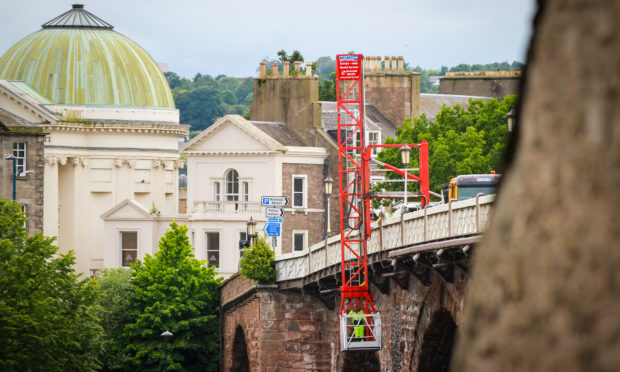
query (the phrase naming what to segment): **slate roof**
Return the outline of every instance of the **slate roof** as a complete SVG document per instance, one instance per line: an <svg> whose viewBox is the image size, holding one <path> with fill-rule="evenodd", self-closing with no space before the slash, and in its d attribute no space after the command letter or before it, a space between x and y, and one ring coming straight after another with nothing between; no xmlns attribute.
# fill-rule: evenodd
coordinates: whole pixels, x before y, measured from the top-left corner
<svg viewBox="0 0 620 372"><path fill-rule="evenodd" d="M486 101L494 97L469 96L463 95L435 94L420 93L420 115L425 114L428 120L434 120L436 116L444 105L452 107L458 104L463 108L467 108L469 99L482 99Z"/></svg>
<svg viewBox="0 0 620 372"><path fill-rule="evenodd" d="M305 146L305 144L291 131L281 122L250 121L250 123L275 140L281 144L285 146Z"/></svg>

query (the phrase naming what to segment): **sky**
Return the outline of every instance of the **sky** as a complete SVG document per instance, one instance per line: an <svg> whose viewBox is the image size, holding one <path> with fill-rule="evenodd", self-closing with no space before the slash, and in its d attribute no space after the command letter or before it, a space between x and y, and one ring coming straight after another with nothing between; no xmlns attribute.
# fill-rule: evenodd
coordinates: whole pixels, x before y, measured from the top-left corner
<svg viewBox="0 0 620 372"><path fill-rule="evenodd" d="M262 1L234 0L84 0L80 1L42 0L0 0L0 55L25 36L40 29L42 24L70 9L72 3L83 3L85 9L114 26L114 30L123 34L141 45L157 62L168 64L170 70L190 79L198 72L215 76L222 74L237 77L256 76L259 63L264 58L275 59L277 51L283 49L290 54L295 49L300 51L307 61L351 51L370 56L403 56L407 63L427 69L468 64L514 61L524 62L535 12L535 0L333 0L289 1L274 0Z"/></svg>

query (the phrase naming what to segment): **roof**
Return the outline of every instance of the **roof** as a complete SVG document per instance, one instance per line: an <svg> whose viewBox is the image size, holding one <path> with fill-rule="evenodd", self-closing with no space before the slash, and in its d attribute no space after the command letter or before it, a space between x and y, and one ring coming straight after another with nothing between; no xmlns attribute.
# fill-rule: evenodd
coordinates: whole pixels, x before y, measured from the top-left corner
<svg viewBox="0 0 620 372"><path fill-rule="evenodd" d="M291 131L281 122L250 121L250 123L275 140L281 144L285 146L305 146L303 142Z"/></svg>
<svg viewBox="0 0 620 372"><path fill-rule="evenodd" d="M372 130L381 130L382 134L382 137L387 136L394 136L396 128L393 123L382 114L376 107L371 104L365 104L365 112L367 129ZM326 132L337 131L337 107L336 102L328 101L321 101L322 115L322 127Z"/></svg>
<svg viewBox="0 0 620 372"><path fill-rule="evenodd" d="M174 102L168 83L157 64L145 50L125 36L112 30L112 26L80 8L74 8L43 25L44 28L25 37L10 48L0 59L0 79L22 81L38 94L53 104L70 105L108 105L117 106L174 108Z"/></svg>
<svg viewBox="0 0 620 372"><path fill-rule="evenodd" d="M24 119L10 112L0 108L0 123L4 124L7 127L35 127L37 126Z"/></svg>
<svg viewBox="0 0 620 372"><path fill-rule="evenodd" d="M93 14L83 9L83 4L73 4L72 9L66 12L43 24L41 28L54 28L52 27L61 28L76 27L87 28L96 28L111 29L114 27Z"/></svg>
<svg viewBox="0 0 620 372"><path fill-rule="evenodd" d="M493 98L491 97L469 96L463 95L435 94L421 93L420 96L420 110L419 112L420 116L424 114L430 120L434 120L436 116L441 110L444 105L450 107L457 105L459 105L464 108L468 107L470 99L480 99L487 100Z"/></svg>

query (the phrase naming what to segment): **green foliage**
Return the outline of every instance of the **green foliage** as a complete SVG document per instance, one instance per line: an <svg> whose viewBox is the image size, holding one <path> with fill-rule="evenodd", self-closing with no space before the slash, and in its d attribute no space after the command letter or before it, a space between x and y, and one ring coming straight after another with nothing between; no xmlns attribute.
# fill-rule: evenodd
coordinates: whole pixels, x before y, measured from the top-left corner
<svg viewBox="0 0 620 372"><path fill-rule="evenodd" d="M39 233L29 237L23 225L26 219L17 203L0 198L0 370L47 371L93 371L100 367L99 357L101 350L102 329L97 320L98 309L96 289L90 279L80 280L72 267L75 261L74 253L58 254L58 247L53 245L54 239Z"/></svg>
<svg viewBox="0 0 620 372"><path fill-rule="evenodd" d="M180 110L180 122L190 124L192 130L204 130L215 121L215 119L225 114L221 92L217 89L206 84L187 91L181 91L174 95L176 107ZM199 78L198 81L204 81Z"/></svg>
<svg viewBox="0 0 620 372"><path fill-rule="evenodd" d="M454 177L461 174L490 173L492 170L502 172L501 160L507 144L508 135L506 114L516 104L517 96L507 96L503 101L492 99L485 102L479 99L469 100L469 106L466 110L457 105L451 108L444 106L434 121L430 121L424 116L416 119L413 127L409 118L396 131L397 138L388 138L385 143L419 143L425 138L429 144L430 187L433 191L440 192L441 186ZM390 148L379 153L378 160L401 167L399 148ZM379 186L387 190L402 190L402 183L386 183ZM417 168L419 163L416 151L412 151L410 167ZM418 190L418 184L413 182L407 186L411 190ZM388 178L397 179L402 177L388 173Z"/></svg>
<svg viewBox="0 0 620 372"><path fill-rule="evenodd" d="M195 259L187 235L187 227L171 222L171 228L159 242L159 250L154 257L147 255L143 261L138 260L131 268L131 290L127 302L127 314L130 322L124 327L122 338L128 357L125 369L159 370L163 367L164 359L163 341L160 334L167 330L174 334L168 345L168 370L205 371L218 371L218 335L219 331L217 309L219 302L218 285L221 279L215 279L215 268L206 268L202 262Z"/></svg>
<svg viewBox="0 0 620 372"><path fill-rule="evenodd" d="M276 277L275 261L274 260L275 255L273 251L266 241L264 237L257 236L249 250L246 251L240 262L240 274L247 278L256 280L262 283L274 281Z"/></svg>
<svg viewBox="0 0 620 372"><path fill-rule="evenodd" d="M128 355L125 351L122 341L122 335L125 325L129 323L129 317L127 312L128 302L128 298L131 293L131 288L130 281L131 275L129 270L125 268L118 268L114 269L107 269L103 272L101 277L95 282L101 294L99 298L99 303L102 309L100 315L100 323L104 330L103 347L103 352L100 357L103 366L103 370L111 371L116 370L121 370L123 365L128 362Z"/></svg>
<svg viewBox="0 0 620 372"><path fill-rule="evenodd" d="M336 72L332 72L329 78L323 79L320 80L319 91L319 101L337 101L336 86L335 80L336 78Z"/></svg>

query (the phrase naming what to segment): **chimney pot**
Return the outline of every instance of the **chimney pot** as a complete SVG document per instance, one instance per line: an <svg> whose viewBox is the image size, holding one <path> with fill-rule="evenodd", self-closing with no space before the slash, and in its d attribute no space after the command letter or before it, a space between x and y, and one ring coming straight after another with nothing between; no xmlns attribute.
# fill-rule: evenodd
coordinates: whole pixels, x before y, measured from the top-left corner
<svg viewBox="0 0 620 372"><path fill-rule="evenodd" d="M290 62L286 61L284 62L283 63L283 77L288 77L289 75L289 63Z"/></svg>
<svg viewBox="0 0 620 372"><path fill-rule="evenodd" d="M275 61L272 65L272 75L273 77L277 77L278 75L278 63L275 63Z"/></svg>
<svg viewBox="0 0 620 372"><path fill-rule="evenodd" d="M306 62L306 76L311 77L312 75L312 62Z"/></svg>
<svg viewBox="0 0 620 372"><path fill-rule="evenodd" d="M294 70L298 73L300 73L300 70L301 66L300 68L301 62L299 61L295 61L294 64Z"/></svg>
<svg viewBox="0 0 620 372"><path fill-rule="evenodd" d="M390 67L390 58L389 56L385 56L384 61L384 71L389 71Z"/></svg>
<svg viewBox="0 0 620 372"><path fill-rule="evenodd" d="M392 56L391 59L391 70L396 71L397 69L397 58L396 56Z"/></svg>
<svg viewBox="0 0 620 372"><path fill-rule="evenodd" d="M404 60L403 56L399 56L398 59L398 69L399 71L403 71L404 69Z"/></svg>
<svg viewBox="0 0 620 372"><path fill-rule="evenodd" d="M264 78L266 73L266 62L262 61L261 63L260 61L260 70L259 77Z"/></svg>

